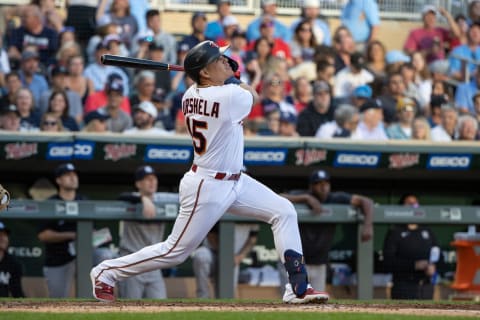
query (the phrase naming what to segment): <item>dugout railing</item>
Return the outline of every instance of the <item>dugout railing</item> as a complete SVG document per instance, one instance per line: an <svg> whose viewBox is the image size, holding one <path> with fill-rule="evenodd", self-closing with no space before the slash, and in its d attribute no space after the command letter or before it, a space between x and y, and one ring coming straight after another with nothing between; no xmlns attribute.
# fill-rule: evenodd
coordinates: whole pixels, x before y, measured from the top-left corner
<svg viewBox="0 0 480 320"><path fill-rule="evenodd" d="M141 213L141 207L118 201L77 201L79 202L14 200L8 211L2 212L1 216L2 220L17 219L28 219L32 220L47 219L68 219L77 221L77 250L76 297L85 298L91 297L91 286L88 275L92 265L92 235L94 222L100 220L143 220ZM462 225L477 224L480 220L480 207L443 205L439 206L425 206L414 208L399 206L380 206L375 206L374 219L375 224L415 223L422 224L451 225ZM220 232L219 263L223 266L219 268L219 298L234 298L233 280L234 222L249 220L227 214L220 220ZM363 242L357 240L356 254L357 286L357 299L373 299L373 294L374 250L373 241ZM324 207L322 215L311 215L309 207L301 206L296 206L300 222L307 223L341 223L357 224L357 229L361 228L362 224L361 216L349 206L336 205ZM178 209L178 203L158 203L157 208L157 215L154 220L171 222L175 219Z"/></svg>

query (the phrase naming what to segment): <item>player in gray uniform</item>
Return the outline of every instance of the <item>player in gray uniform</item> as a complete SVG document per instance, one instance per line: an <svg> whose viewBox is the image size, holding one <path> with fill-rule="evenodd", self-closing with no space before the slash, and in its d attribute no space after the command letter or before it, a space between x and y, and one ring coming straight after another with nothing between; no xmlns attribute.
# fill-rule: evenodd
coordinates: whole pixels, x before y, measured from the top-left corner
<svg viewBox="0 0 480 320"><path fill-rule="evenodd" d="M169 268L183 262L198 247L209 231L227 211L233 214L262 221L271 224L276 249L289 275L289 280L283 298L283 302L299 304L327 301L329 297L327 293L314 290L309 283L303 257L296 212L293 204L250 176L241 173L244 151L243 121L249 114L253 105L259 100L255 89L235 78L233 73L238 69L238 65L234 60L227 57L213 41L204 41L192 48L185 57L184 66L187 75L195 82L185 93L182 99L182 111L193 144L194 156L192 168L182 177L179 188L180 209L171 233L165 241L142 249L132 254L115 259L104 261L92 269L90 274L95 298L102 301L114 301L113 289L117 282L138 274L161 268Z"/></svg>
<svg viewBox="0 0 480 320"><path fill-rule="evenodd" d="M154 170L151 166L146 165L138 167L135 172L135 185L139 192L131 193L124 193L120 195L119 200L123 200L135 203L143 203L143 209L142 213L144 217L149 218L155 217L155 203L160 202L178 202L178 193L157 192L158 179ZM161 242L164 238L165 224L157 221L122 221L121 226L120 251L120 255L123 256L133 253L147 246ZM166 286L160 268L137 276L128 278L119 283L119 297L123 298L136 299L148 298L153 299L162 299L167 298Z"/></svg>

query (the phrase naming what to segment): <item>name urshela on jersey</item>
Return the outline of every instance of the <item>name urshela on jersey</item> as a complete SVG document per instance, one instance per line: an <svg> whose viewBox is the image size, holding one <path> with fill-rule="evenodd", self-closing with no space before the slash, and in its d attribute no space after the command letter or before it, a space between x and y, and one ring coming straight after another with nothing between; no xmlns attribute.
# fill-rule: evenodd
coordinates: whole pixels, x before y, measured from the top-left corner
<svg viewBox="0 0 480 320"><path fill-rule="evenodd" d="M184 115L189 114L195 114L218 118L220 104L217 102L209 102L206 100L198 98L188 98L183 101L182 107L182 111Z"/></svg>

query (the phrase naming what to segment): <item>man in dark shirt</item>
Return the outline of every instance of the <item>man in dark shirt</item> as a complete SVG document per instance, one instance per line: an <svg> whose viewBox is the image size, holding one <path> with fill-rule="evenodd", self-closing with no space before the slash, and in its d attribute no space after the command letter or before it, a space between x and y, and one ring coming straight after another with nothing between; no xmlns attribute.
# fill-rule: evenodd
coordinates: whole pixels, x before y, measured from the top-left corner
<svg viewBox="0 0 480 320"><path fill-rule="evenodd" d="M0 222L0 297L9 297L20 298L24 297L24 295L21 284L22 272L22 266L12 255L8 254L9 238L9 234L10 232L2 222Z"/></svg>
<svg viewBox="0 0 480 320"><path fill-rule="evenodd" d="M339 191L337 192L331 192L330 177L326 171L323 170L313 171L309 179L309 192L301 194L281 194L294 203L303 203L312 208L312 212L317 214L322 212L321 204L343 204L350 205L360 210L360 212L364 217L363 227L361 235L361 241L369 241L373 236L373 200L364 196ZM299 225L306 264L309 271L309 280L313 286L325 289L326 281L326 265L328 261L328 255L333 242L336 224L314 223L304 224L300 223Z"/></svg>
<svg viewBox="0 0 480 320"><path fill-rule="evenodd" d="M46 280L50 298L62 298L69 297L75 274L75 267L76 249L75 245L76 233L76 222L69 220L48 220L43 222L39 229L38 237L45 245L45 260L43 269ZM74 165L70 163L65 163L57 167L54 172L56 182L58 186L58 194L51 197L50 200L72 201L82 200L86 200L85 197L77 193L79 182L78 176Z"/></svg>
<svg viewBox="0 0 480 320"><path fill-rule="evenodd" d="M184 46L187 50L192 48L199 43L206 40L210 40L215 41L214 39L211 39L205 36L205 32L207 24L207 18L204 12L196 12L192 15L191 24L192 30L192 34L184 36L180 42L177 48L183 48Z"/></svg>
<svg viewBox="0 0 480 320"><path fill-rule="evenodd" d="M298 116L297 125L297 132L302 136L314 136L321 125L325 123L333 120L334 108L332 105L331 93L331 89L328 83L324 81L316 81L313 86L313 92L314 96L312 101L307 106Z"/></svg>

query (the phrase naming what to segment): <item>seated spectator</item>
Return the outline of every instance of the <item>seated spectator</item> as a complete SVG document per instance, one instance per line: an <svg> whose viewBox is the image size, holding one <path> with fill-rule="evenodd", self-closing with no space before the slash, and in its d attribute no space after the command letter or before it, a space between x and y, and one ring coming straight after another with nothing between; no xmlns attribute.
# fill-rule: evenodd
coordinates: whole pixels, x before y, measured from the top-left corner
<svg viewBox="0 0 480 320"><path fill-rule="evenodd" d="M93 63L96 61L95 54L97 48L108 35L118 35L118 27L112 20L109 16L104 16L99 20L97 20L96 25L95 35L94 35L88 39L88 44L86 48L86 60L88 64Z"/></svg>
<svg viewBox="0 0 480 320"><path fill-rule="evenodd" d="M21 116L15 104L0 106L0 131L17 131L15 132L23 131L27 131L26 129L21 127L20 123L21 121Z"/></svg>
<svg viewBox="0 0 480 320"><path fill-rule="evenodd" d="M418 117L413 120L412 129L412 134L411 139L416 140L421 140L430 141L431 139L431 130L430 125L427 119L423 117Z"/></svg>
<svg viewBox="0 0 480 320"><path fill-rule="evenodd" d="M163 90L167 96L171 92L172 88L172 79L170 75L174 71L170 72L166 71L162 72L163 71L158 71L154 73L155 77L155 88ZM164 56L167 50L162 45L156 44L156 42L149 43L147 59L155 61L159 61L161 62L165 60Z"/></svg>
<svg viewBox="0 0 480 320"><path fill-rule="evenodd" d="M263 117L262 122L261 122L256 119L257 131L257 135L262 136L277 136L279 133L281 112L278 107L266 110Z"/></svg>
<svg viewBox="0 0 480 320"><path fill-rule="evenodd" d="M123 86L123 82L121 78L117 76L110 77L109 86L107 86L105 91L107 99L105 104L103 107L90 110L93 111L98 110L98 112L109 115L109 118L107 120L107 127L108 131L120 133L132 127L133 122L131 116L130 110L127 112L122 109L123 102L127 99L123 95L124 90Z"/></svg>
<svg viewBox="0 0 480 320"><path fill-rule="evenodd" d="M415 68L412 63L404 63L400 68L400 72L404 80L406 90L405 91L405 95L415 100L416 104L420 107L418 109L422 111L426 109L431 95L432 89L431 82L423 82L417 83L415 77Z"/></svg>
<svg viewBox="0 0 480 320"><path fill-rule="evenodd" d="M67 64L68 80L68 85L67 96L68 98L70 90L76 93L81 99L81 104L82 106L81 111L82 116L83 114L83 107L86 102L88 96L95 91L94 86L92 80L87 78L83 75L85 63L84 59L82 55L71 56ZM72 102L70 97L69 99L70 106L71 104L73 109L74 108L71 102Z"/></svg>
<svg viewBox="0 0 480 320"><path fill-rule="evenodd" d="M391 123L396 121L396 108L398 100L405 97L405 85L403 77L400 73L393 73L387 78L386 92L377 98L377 102L383 110L383 120L387 125Z"/></svg>
<svg viewBox="0 0 480 320"><path fill-rule="evenodd" d="M373 99L368 101L360 107L361 119L359 123L357 128L355 137L356 139L374 141L383 141L388 140L388 136L386 135L383 123L383 112L382 108L378 104L376 100Z"/></svg>
<svg viewBox="0 0 480 320"><path fill-rule="evenodd" d="M375 40L367 43L366 54L366 68L373 74L375 78L384 79L386 76L386 49L383 43L379 40Z"/></svg>
<svg viewBox="0 0 480 320"><path fill-rule="evenodd" d="M0 99L0 105L3 106L15 103L15 99L17 90L21 88L22 84L19 73L17 71L13 71L7 74L6 73L5 79L6 83L4 88L2 88L5 93Z"/></svg>
<svg viewBox="0 0 480 320"><path fill-rule="evenodd" d="M397 105L397 117L398 121L390 125L386 130L387 136L391 139L411 139L412 135L412 129L413 121L415 117L416 113L416 103L410 98L406 97L398 100Z"/></svg>
<svg viewBox="0 0 480 320"><path fill-rule="evenodd" d="M298 137L299 135L297 131L296 132L297 116L295 113L284 111L280 113L278 136L287 137Z"/></svg>
<svg viewBox="0 0 480 320"><path fill-rule="evenodd" d="M246 50L247 45L246 32L239 30L235 30L231 37L231 41L229 49L229 57L236 61L238 63L239 67L236 74L240 74L240 79L246 83L250 83L246 68L245 61L247 51Z"/></svg>
<svg viewBox="0 0 480 320"><path fill-rule="evenodd" d="M55 53L58 48L58 35L56 31L43 25L43 16L39 8L34 5L27 5L22 11L22 25L12 31L9 35L8 44L8 54L11 60L23 60L22 55L27 47L34 47L34 49L38 54L38 58L43 67L47 66L53 61Z"/></svg>
<svg viewBox="0 0 480 320"><path fill-rule="evenodd" d="M277 13L277 9L276 0L261 0L261 4L262 14L247 25L247 38L249 42L257 40L260 36L260 26L262 23L265 16L269 16L272 20L274 25L273 27L274 33L273 37L282 39L284 41L289 41L291 37L289 29L281 22L276 18Z"/></svg>
<svg viewBox="0 0 480 320"><path fill-rule="evenodd" d="M38 53L30 50L26 50L22 52L21 59L21 65L19 73L21 82L23 86L28 88L32 93L34 97L35 105L38 105L42 94L49 89L48 84L45 78L42 74L38 73L39 68L39 64Z"/></svg>
<svg viewBox="0 0 480 320"><path fill-rule="evenodd" d="M448 11L441 7L438 8L430 4L426 4L422 10L422 16L423 26L419 28L411 30L404 45L404 49L409 55L416 51L420 51L426 55L427 64L440 59L445 59L445 50L451 39L450 30L437 26L437 13L439 13L446 19L453 34L458 37L460 36L460 31L452 16Z"/></svg>
<svg viewBox="0 0 480 320"><path fill-rule="evenodd" d="M20 125L27 131L33 131L38 130L40 122L41 114L34 106L33 94L29 89L25 88L20 88L16 93L15 103L14 103L21 117Z"/></svg>
<svg viewBox="0 0 480 320"><path fill-rule="evenodd" d="M441 106L449 101L448 96L444 94L440 94L438 95L432 95L430 100L429 116L428 120L430 125L432 128L436 126L441 124L442 120L440 119L442 118L441 113Z"/></svg>
<svg viewBox="0 0 480 320"><path fill-rule="evenodd" d="M456 131L458 135L455 140L470 141L474 141L479 139L478 121L472 115L466 114L458 117L458 122Z"/></svg>
<svg viewBox="0 0 480 320"><path fill-rule="evenodd" d="M317 44L313 31L311 24L306 20L301 20L297 25L294 30L293 35L293 40L289 43L293 60L293 65L297 65L305 62L309 62L313 61L314 56L315 48Z"/></svg>
<svg viewBox="0 0 480 320"><path fill-rule="evenodd" d="M432 141L447 142L452 141L455 137L457 133L456 131L458 120L458 111L450 104L446 103L441 106L441 123L433 128L431 132Z"/></svg>
<svg viewBox="0 0 480 320"><path fill-rule="evenodd" d="M22 287L23 266L17 261L13 255L9 254L8 250L10 243L9 235L10 231L3 222L0 222L0 274L2 275L0 278L0 297L9 298L7 297L20 298L25 298Z"/></svg>
<svg viewBox="0 0 480 320"><path fill-rule="evenodd" d="M107 122L106 122L110 117L110 115L106 113L100 112L99 110L95 110L85 115L84 120L84 124L85 124L82 130L83 132L102 133L108 132Z"/></svg>
<svg viewBox="0 0 480 320"><path fill-rule="evenodd" d="M249 73L256 72L254 67L257 67L252 65L252 63L256 63L260 69L261 74L265 74L269 73L274 72L273 65L275 60L280 59L273 56L272 51L273 46L271 44L268 39L264 37L261 37L255 41L255 42L252 50L247 51L245 61L246 66ZM254 78L256 74L254 75L250 75L250 79Z"/></svg>
<svg viewBox="0 0 480 320"><path fill-rule="evenodd" d="M347 27L341 26L335 30L333 38L333 46L335 50L335 59L334 57L335 72L337 73L344 68L350 65L350 59L351 55L355 52L355 43L351 34Z"/></svg>
<svg viewBox="0 0 480 320"><path fill-rule="evenodd" d="M199 43L203 41L208 40L215 41L215 39L211 39L205 36L205 31L207 23L207 17L204 12L197 12L199 11L193 13L191 20L192 33L188 35L184 36L178 45L178 50L185 50L181 47L185 47L186 51L192 48Z"/></svg>
<svg viewBox="0 0 480 320"><path fill-rule="evenodd" d="M169 131L174 131L175 125L172 114L171 105L172 101L166 99L166 97L159 89L152 97L151 101L157 110L158 114L155 123L155 127Z"/></svg>
<svg viewBox="0 0 480 320"><path fill-rule="evenodd" d="M311 101L313 97L312 92L312 86L310 82L304 77L298 77L293 83L293 98L296 111L299 113L305 109L310 101Z"/></svg>
<svg viewBox="0 0 480 320"><path fill-rule="evenodd" d="M454 97L455 104L461 114L466 113L475 114L473 102L473 98L474 96L480 88L480 66L478 66L475 75L472 80L467 83L462 83L458 85L455 94L455 99Z"/></svg>
<svg viewBox="0 0 480 320"><path fill-rule="evenodd" d="M80 97L77 92L70 89L69 75L68 71L65 67L59 66L55 66L51 69L50 76L50 80L51 88L43 92L41 96L38 108L41 113L45 112L48 108L49 100L53 91L64 91L67 97L69 108L68 107L69 116L73 118L79 125L82 121L83 115L83 104Z"/></svg>
<svg viewBox="0 0 480 320"><path fill-rule="evenodd" d="M142 101L134 110L133 118L133 122L134 126L123 131L124 134L135 135L153 135L157 136L162 135L171 135L168 131L154 126L154 125L158 116L157 110L151 101Z"/></svg>
<svg viewBox="0 0 480 320"><path fill-rule="evenodd" d="M352 104L357 110L366 102L370 99L372 98L372 90L370 86L368 85L360 85L354 89L351 99L352 100Z"/></svg>
<svg viewBox="0 0 480 320"><path fill-rule="evenodd" d="M421 52L414 52L411 56L411 63L414 69L414 79L413 81L417 87L420 93L420 99L421 103L419 112L425 114L423 115L428 115L428 105L430 102L430 97L434 88L433 85L434 80L433 79L430 71L427 65L424 57Z"/></svg>
<svg viewBox="0 0 480 320"><path fill-rule="evenodd" d="M65 90L53 90L49 98L48 103L47 112L55 114L60 121L61 121L64 128L69 131L79 131L79 127L75 119L69 115L69 105L67 96Z"/></svg>
<svg viewBox="0 0 480 320"><path fill-rule="evenodd" d="M76 42L80 47L80 45L77 41L76 31L74 27L70 26L64 26L59 32L58 36L59 42L59 47L61 47L64 43L71 42Z"/></svg>
<svg viewBox="0 0 480 320"><path fill-rule="evenodd" d="M302 136L314 136L321 125L329 121L333 120L333 116L335 108L332 104L331 93L331 89L327 82L323 81L316 81L313 85L313 99L302 112L298 115L297 126L297 132Z"/></svg>
<svg viewBox="0 0 480 320"><path fill-rule="evenodd" d="M318 129L315 136L321 139L340 138L344 138L355 137L357 126L359 122L359 114L358 109L351 105L345 104L341 104L336 107L334 114L334 120L323 124Z"/></svg>
<svg viewBox="0 0 480 320"><path fill-rule="evenodd" d="M174 36L162 29L162 20L159 9L150 9L145 13L146 19L146 23L149 30L153 32L153 43L158 47L164 48L164 53L162 61L168 63L173 64L177 63L177 42Z"/></svg>
<svg viewBox="0 0 480 320"><path fill-rule="evenodd" d="M220 46L226 46L231 44L232 36L235 31L240 30L240 26L238 21L236 17L232 15L227 15L229 16L224 17L223 22L224 35L221 37L216 38L216 43Z"/></svg>
<svg viewBox="0 0 480 320"><path fill-rule="evenodd" d="M316 80L319 81L324 81L329 84L332 88L334 87L335 71L335 65L331 62L327 60L321 60L317 62L316 67L316 73L317 75Z"/></svg>
<svg viewBox="0 0 480 320"><path fill-rule="evenodd" d="M57 52L55 56L55 64L56 66L60 66L66 68L68 67L68 62L71 57L80 55L82 54L82 50L78 44L72 40L61 45ZM118 53L113 53L112 51L112 54L120 54Z"/></svg>
<svg viewBox="0 0 480 320"><path fill-rule="evenodd" d="M85 104L84 111L84 115L90 112L98 109L106 105L108 100L109 94L113 87L122 87L122 91L124 85L123 78L119 74L113 73L107 77L107 81L103 90L90 94L87 99ZM127 97L123 96L123 91L122 93L122 98L120 106L121 110L122 110L129 115L131 114L131 110L130 103Z"/></svg>
<svg viewBox="0 0 480 320"><path fill-rule="evenodd" d="M350 98L355 88L361 85L364 85L373 82L374 78L373 74L368 71L365 67L365 58L360 52L356 52L351 55L350 60L350 65L341 70L336 73L334 80L334 97L343 101L350 102Z"/></svg>
<svg viewBox="0 0 480 320"><path fill-rule="evenodd" d="M298 26L301 22L306 22L309 24L311 32L315 39L317 44L322 44L330 47L332 43L331 38L331 34L329 26L324 20L320 18L320 2L316 0L300 0L301 10L301 15L299 19L294 20L290 28L290 33L295 35L295 30L297 30Z"/></svg>
<svg viewBox="0 0 480 320"><path fill-rule="evenodd" d="M40 123L40 130L43 132L60 132L64 131L63 124L62 126L62 121L58 118L56 114L52 112L47 112L42 115L42 117Z"/></svg>
<svg viewBox="0 0 480 320"><path fill-rule="evenodd" d="M155 85L155 76L154 72L147 70L143 70L136 75L133 82L135 88L136 93L131 96L129 100L130 100L130 105L132 109L135 109L141 102L146 101L151 101L154 94L156 90Z"/></svg>
<svg viewBox="0 0 480 320"><path fill-rule="evenodd" d="M400 72L400 69L403 64L411 62L411 58L402 51L400 50L391 50L389 51L388 51L385 57L386 65L387 63L386 69L387 75L391 75L392 73L396 73Z"/></svg>
<svg viewBox="0 0 480 320"><path fill-rule="evenodd" d="M480 22L471 24L468 30L467 37L468 40L466 44L460 45L452 50L449 55L449 75L456 80L461 81L468 81L465 76L473 76L477 68L477 65L471 62L477 62L480 58ZM464 58L468 60L462 60L461 58Z"/></svg>

